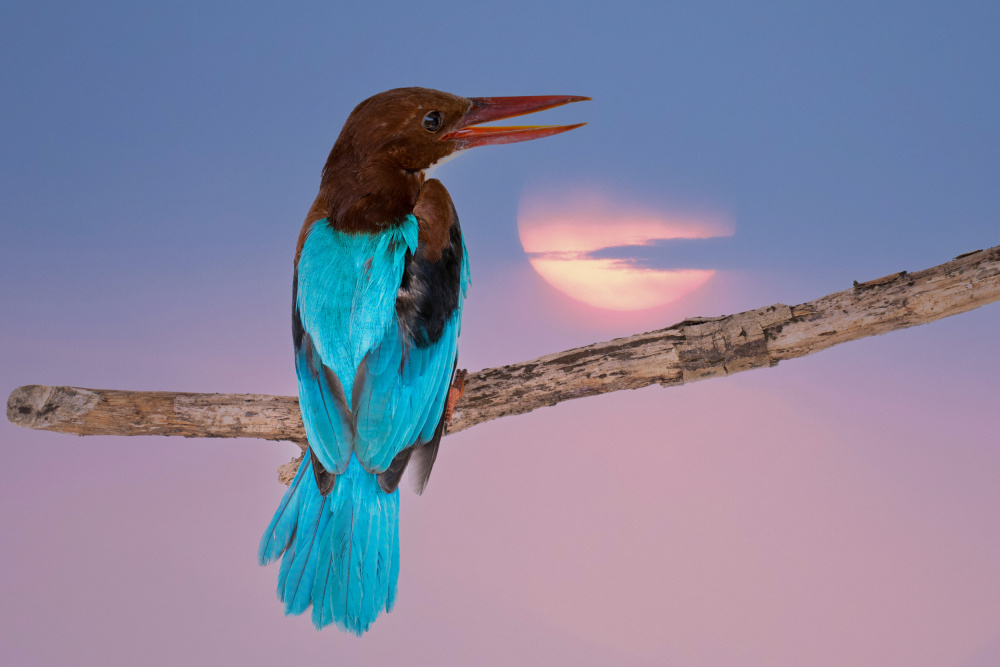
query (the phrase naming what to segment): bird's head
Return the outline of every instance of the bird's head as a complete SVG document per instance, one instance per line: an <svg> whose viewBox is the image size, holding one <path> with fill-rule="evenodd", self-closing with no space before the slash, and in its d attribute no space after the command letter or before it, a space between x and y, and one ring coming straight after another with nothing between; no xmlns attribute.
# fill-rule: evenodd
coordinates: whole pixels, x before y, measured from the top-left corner
<svg viewBox="0 0 1000 667"><path fill-rule="evenodd" d="M509 118L588 99L578 96L491 97L468 98L425 88L401 88L380 93L360 103L349 116L337 144L345 143L362 162L373 161L386 168L392 168L411 173L422 172L457 152L477 146L518 142L549 136L580 127L584 123L561 126L475 127L482 123Z"/></svg>
<svg viewBox="0 0 1000 667"><path fill-rule="evenodd" d="M591 98L576 96L482 97L468 98L430 89L413 87L394 89L375 95L360 103L348 118L326 164L320 196L310 213L311 220L329 216L345 229L363 229L396 219L410 211L428 169L463 150L483 145L513 143L549 136L580 127L584 123L562 126L479 127L482 123L514 117Z"/></svg>

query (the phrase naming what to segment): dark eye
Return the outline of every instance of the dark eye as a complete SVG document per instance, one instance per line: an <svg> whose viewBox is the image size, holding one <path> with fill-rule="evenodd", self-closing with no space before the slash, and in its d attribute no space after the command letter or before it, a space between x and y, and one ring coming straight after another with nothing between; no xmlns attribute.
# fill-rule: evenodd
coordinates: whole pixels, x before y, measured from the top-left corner
<svg viewBox="0 0 1000 667"><path fill-rule="evenodd" d="M443 115L438 111L432 111L426 114L422 122L424 128L429 131L434 132L438 130L441 126L443 121Z"/></svg>

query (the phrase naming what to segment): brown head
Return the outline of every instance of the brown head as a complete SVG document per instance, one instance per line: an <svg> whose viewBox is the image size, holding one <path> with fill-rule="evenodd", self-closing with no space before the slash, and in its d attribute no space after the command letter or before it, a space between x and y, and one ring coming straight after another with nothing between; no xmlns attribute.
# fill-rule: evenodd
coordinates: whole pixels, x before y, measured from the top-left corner
<svg viewBox="0 0 1000 667"><path fill-rule="evenodd" d="M324 168L320 191L306 222L328 217L338 229L346 231L372 231L401 219L412 211L427 170L435 164L459 151L482 145L518 142L548 136L579 127L584 124L561 126L473 127L481 123L513 117L590 98L574 96L466 98L435 90L414 87L395 89L378 94L360 103L349 116Z"/></svg>

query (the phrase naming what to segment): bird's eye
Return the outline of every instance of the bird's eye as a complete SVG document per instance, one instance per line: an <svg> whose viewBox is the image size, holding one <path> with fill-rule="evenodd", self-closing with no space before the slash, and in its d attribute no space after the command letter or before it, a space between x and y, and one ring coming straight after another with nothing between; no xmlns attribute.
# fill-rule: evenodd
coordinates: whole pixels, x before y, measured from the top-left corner
<svg viewBox="0 0 1000 667"><path fill-rule="evenodd" d="M432 111L426 114L422 122L424 128L429 131L434 132L440 128L443 122L443 115L438 111Z"/></svg>

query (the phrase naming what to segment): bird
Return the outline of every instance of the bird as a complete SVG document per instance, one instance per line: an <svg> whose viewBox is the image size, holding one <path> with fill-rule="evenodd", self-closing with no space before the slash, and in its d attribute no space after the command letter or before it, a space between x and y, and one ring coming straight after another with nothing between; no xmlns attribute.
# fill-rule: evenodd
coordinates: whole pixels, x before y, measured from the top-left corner
<svg viewBox="0 0 1000 667"><path fill-rule="evenodd" d="M480 146L513 143L556 135L585 125L497 127L480 125L589 99L581 96L464 97L414 86L381 92L361 102L347 118L323 168L319 191L304 220L295 251L292 306L292 329L299 402L309 448L260 542L257 558L262 566L281 558L277 594L288 616L309 610L317 630L332 624L360 637L383 612L391 612L396 602L399 570L399 483L408 465L416 493L423 493L461 386L453 387L464 298L469 286L469 261L456 209L444 184L429 175L435 166L463 151Z"/></svg>

